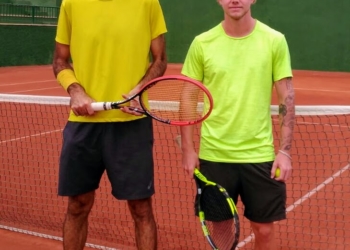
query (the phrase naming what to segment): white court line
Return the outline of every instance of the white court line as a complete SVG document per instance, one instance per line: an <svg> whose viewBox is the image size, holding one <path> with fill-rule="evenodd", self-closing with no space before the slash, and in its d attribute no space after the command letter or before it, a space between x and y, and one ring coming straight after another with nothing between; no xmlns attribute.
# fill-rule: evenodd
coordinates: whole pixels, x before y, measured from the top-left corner
<svg viewBox="0 0 350 250"><path fill-rule="evenodd" d="M310 91L325 92L331 92L342 93L346 92L344 93L350 93L350 91L338 90L321 89L316 89L300 88L293 88L296 90Z"/></svg>
<svg viewBox="0 0 350 250"><path fill-rule="evenodd" d="M340 170L327 179L315 188L314 189L310 191L298 200L291 205L286 209L286 213L293 211L294 209L310 198L319 191L323 189L328 184L332 182L344 172L349 170L350 168L350 164L348 164ZM252 234L239 243L237 247L241 248L242 247L243 247L249 243L254 239L254 235L252 232Z"/></svg>
<svg viewBox="0 0 350 250"><path fill-rule="evenodd" d="M36 137L52 133L60 132L63 130L61 129L56 129L58 130L54 130L40 133L26 136L19 137L7 140L1 141L0 140L0 144L4 144L9 142L16 141L29 138Z"/></svg>
<svg viewBox="0 0 350 250"><path fill-rule="evenodd" d="M63 241L63 238L61 237L44 234L39 233L31 231L19 229L17 228L0 225L0 229L3 229L19 233L21 233L38 237L54 240L61 241ZM121 249L111 248L107 247L89 243L86 243L85 246L92 248L94 248L104 250L119 250Z"/></svg>
<svg viewBox="0 0 350 250"><path fill-rule="evenodd" d="M60 86L57 87L45 88L38 89L24 90L9 92L7 92L7 94L20 93L32 92L44 90L55 89L62 89L62 87Z"/></svg>
<svg viewBox="0 0 350 250"><path fill-rule="evenodd" d="M12 83L6 84L1 84L0 87L7 86L23 85L30 84L40 83L51 82L56 82L58 81L54 79L52 80L45 80L39 81L23 82Z"/></svg>

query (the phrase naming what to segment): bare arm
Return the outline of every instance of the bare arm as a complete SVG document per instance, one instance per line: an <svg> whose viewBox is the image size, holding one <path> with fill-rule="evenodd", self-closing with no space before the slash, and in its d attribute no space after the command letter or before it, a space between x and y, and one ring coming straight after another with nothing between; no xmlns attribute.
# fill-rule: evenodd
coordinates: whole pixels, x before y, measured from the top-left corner
<svg viewBox="0 0 350 250"><path fill-rule="evenodd" d="M85 93L85 89L77 82L73 82L68 86L67 91L71 97L71 107L75 115L90 115L95 114L90 105L93 100ZM60 72L66 69L73 70L73 68L70 63L70 46L56 42L54 54L53 65L53 71L56 78Z"/></svg>
<svg viewBox="0 0 350 250"><path fill-rule="evenodd" d="M281 181L286 181L291 175L292 169L290 153L292 146L293 134L295 119L295 107L294 100L295 96L293 87L292 78L285 78L275 82L275 86L278 97L279 105L279 112L280 134L280 143L279 150L273 165L271 172L271 177L274 178L276 169L280 167L280 176L275 179Z"/></svg>
<svg viewBox="0 0 350 250"><path fill-rule="evenodd" d="M191 178L193 176L194 168L199 166L198 154L196 152L193 140L194 126L181 126L180 130L181 132L181 147L183 154L182 160L182 164L184 169ZM188 117L192 117L197 115L197 98L199 93L198 88L194 88L191 86L185 86L182 91L181 99L180 104L180 111L184 118Z"/></svg>
<svg viewBox="0 0 350 250"><path fill-rule="evenodd" d="M140 87L142 86L153 79L161 76L164 74L167 67L167 60L166 51L165 38L163 34L162 34L151 41L151 45L150 49L152 56L152 61L146 73L139 83Z"/></svg>
<svg viewBox="0 0 350 250"><path fill-rule="evenodd" d="M58 74L61 70L68 69L74 70L73 69L69 62L70 58L70 46L56 42L54 53L53 64L53 71L56 78Z"/></svg>
<svg viewBox="0 0 350 250"><path fill-rule="evenodd" d="M136 87L131 90L127 95L122 96L125 98L139 92L140 88L148 82L155 78L159 77L163 75L167 67L167 60L166 53L165 38L163 34L157 37L151 41L151 45L150 49L152 56L152 61L147 71ZM141 114L137 112L131 110L127 107L122 107L124 108L119 109L127 113L139 116ZM138 101L133 99L130 106L138 108L140 106Z"/></svg>
<svg viewBox="0 0 350 250"><path fill-rule="evenodd" d="M295 107L294 100L295 96L294 91L292 80L291 78L285 78L275 83L275 87L277 92L279 103L279 111L280 133L280 149L289 154L291 149L293 137L293 133L295 120Z"/></svg>

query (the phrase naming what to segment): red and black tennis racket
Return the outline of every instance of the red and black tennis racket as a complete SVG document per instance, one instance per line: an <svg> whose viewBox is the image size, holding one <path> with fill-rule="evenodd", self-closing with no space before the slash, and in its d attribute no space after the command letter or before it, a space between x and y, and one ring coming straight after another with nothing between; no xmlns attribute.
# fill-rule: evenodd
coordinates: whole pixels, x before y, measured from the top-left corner
<svg viewBox="0 0 350 250"><path fill-rule="evenodd" d="M133 100L138 100L140 107L127 106L130 110L147 115L158 121L172 125L182 126L195 124L201 122L209 116L213 107L213 100L211 95L207 88L200 82L184 76L178 75L169 75L156 78L144 85L138 93L124 100L113 102L95 102L91 104L94 111L108 110L113 109L119 109L126 106L124 104L128 103Z"/></svg>

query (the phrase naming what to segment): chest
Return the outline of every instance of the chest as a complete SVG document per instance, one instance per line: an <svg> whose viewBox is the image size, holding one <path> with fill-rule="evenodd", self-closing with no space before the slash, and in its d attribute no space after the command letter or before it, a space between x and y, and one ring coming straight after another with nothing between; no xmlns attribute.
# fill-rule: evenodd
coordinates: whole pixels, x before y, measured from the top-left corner
<svg viewBox="0 0 350 250"><path fill-rule="evenodd" d="M216 45L214 43L207 47L204 53L204 66L208 73L214 75L232 73L239 76L243 74L243 75L247 76L247 74L261 74L262 72L271 71L273 60L272 46L268 42L252 40L253 41L245 40L227 40L223 39L223 41L219 41Z"/></svg>
<svg viewBox="0 0 350 250"><path fill-rule="evenodd" d="M130 38L135 39L140 32L145 33L145 27L150 21L150 12L148 6L141 1L136 5L134 0L124 1L101 0L99 1L86 1L73 7L75 8L72 12L71 20L72 34L87 40L98 42L101 42L106 39L117 42L125 41L129 41Z"/></svg>

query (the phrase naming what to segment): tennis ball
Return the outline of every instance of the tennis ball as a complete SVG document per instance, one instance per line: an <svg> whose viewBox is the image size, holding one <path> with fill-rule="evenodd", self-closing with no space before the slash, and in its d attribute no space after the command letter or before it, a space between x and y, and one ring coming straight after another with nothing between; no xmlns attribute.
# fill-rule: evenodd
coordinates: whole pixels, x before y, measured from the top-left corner
<svg viewBox="0 0 350 250"><path fill-rule="evenodd" d="M275 176L277 179L280 175L280 170L278 167L275 172Z"/></svg>

